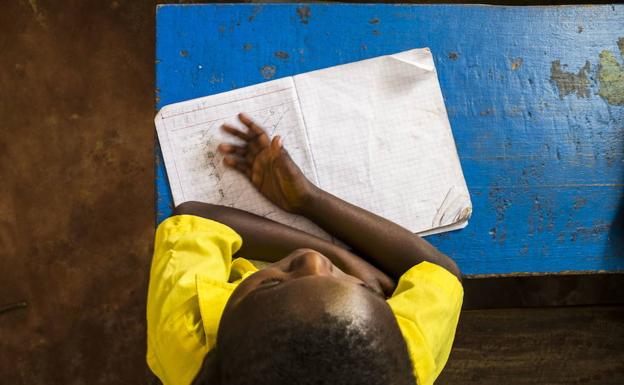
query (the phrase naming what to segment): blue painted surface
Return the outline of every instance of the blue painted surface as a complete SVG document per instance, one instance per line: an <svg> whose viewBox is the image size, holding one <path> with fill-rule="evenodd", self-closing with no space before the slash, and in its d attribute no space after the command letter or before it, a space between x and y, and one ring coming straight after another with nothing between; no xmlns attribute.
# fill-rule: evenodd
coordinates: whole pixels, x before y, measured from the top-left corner
<svg viewBox="0 0 624 385"><path fill-rule="evenodd" d="M213 94L265 81L262 68L274 65L276 78L428 45L432 50L461 161L474 206L474 214L467 229L427 238L456 260L465 274L499 274L538 272L624 270L624 253L612 224L617 212L621 212L624 187L624 106L611 105L597 95L599 85L596 80L600 51L610 50L624 66L616 41L624 35L624 6L562 7L420 6L327 4L311 5L283 4L263 5L243 5L159 6L157 13L157 107L187 99ZM563 71L575 73L590 61L588 98L571 94L560 97L558 85L550 79L552 62L559 59ZM158 148L156 154L157 213L159 222L171 214L171 196Z"/></svg>

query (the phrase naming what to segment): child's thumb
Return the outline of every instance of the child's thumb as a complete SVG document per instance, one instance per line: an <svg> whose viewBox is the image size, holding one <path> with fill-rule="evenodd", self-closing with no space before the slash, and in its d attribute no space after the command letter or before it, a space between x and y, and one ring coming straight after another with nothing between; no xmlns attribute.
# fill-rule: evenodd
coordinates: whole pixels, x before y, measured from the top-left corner
<svg viewBox="0 0 624 385"><path fill-rule="evenodd" d="M280 136L278 135L273 138L271 144L271 149L274 155L275 153L275 155L279 154L282 147L282 141Z"/></svg>

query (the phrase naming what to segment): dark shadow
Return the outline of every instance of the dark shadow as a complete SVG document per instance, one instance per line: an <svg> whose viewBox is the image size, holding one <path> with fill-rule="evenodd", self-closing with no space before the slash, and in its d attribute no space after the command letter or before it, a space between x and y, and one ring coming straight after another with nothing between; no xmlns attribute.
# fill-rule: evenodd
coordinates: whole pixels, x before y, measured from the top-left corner
<svg viewBox="0 0 624 385"><path fill-rule="evenodd" d="M590 274L553 275L510 277L476 278L464 278L463 282L465 294L464 299L464 310L482 309L543 307L597 305L611 305L624 304L624 273L596 273Z"/></svg>

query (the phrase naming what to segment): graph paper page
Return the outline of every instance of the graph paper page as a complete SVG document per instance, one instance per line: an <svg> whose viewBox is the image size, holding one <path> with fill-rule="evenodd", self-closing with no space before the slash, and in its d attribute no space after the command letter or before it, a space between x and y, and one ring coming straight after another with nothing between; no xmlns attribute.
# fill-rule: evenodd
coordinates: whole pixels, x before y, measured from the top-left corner
<svg viewBox="0 0 624 385"><path fill-rule="evenodd" d="M259 193L244 175L222 165L223 156L216 149L221 142L236 143L237 139L221 130L220 126L225 123L244 129L237 117L238 112L245 112L268 131L269 136L282 135L284 144L293 159L312 182L318 182L313 165L293 80L289 77L220 94L169 105L160 110L155 119L156 127L175 205L193 200L229 206L248 211L330 240L329 235L305 218L290 214L278 208Z"/></svg>
<svg viewBox="0 0 624 385"><path fill-rule="evenodd" d="M457 154L431 53L426 49L418 49L306 73L294 77L320 187L341 198L400 224L413 232L425 232L429 234L465 226L472 209L470 199Z"/></svg>

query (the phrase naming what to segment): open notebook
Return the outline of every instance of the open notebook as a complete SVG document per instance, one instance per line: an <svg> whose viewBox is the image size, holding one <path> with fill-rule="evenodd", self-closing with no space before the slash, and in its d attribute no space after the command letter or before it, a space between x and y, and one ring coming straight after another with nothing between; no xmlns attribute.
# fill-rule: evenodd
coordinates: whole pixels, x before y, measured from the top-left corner
<svg viewBox="0 0 624 385"><path fill-rule="evenodd" d="M314 71L235 90L166 106L154 118L175 205L195 200L240 208L328 239L328 235L305 218L284 212L260 195L246 178L222 164L222 156L215 149L220 142L237 142L219 129L224 122L243 128L237 118L238 112L245 112L266 129L270 136L281 134L284 146L308 178L318 186L341 198L391 220L422 235L464 227L473 209L458 158L430 50L423 48Z"/></svg>

